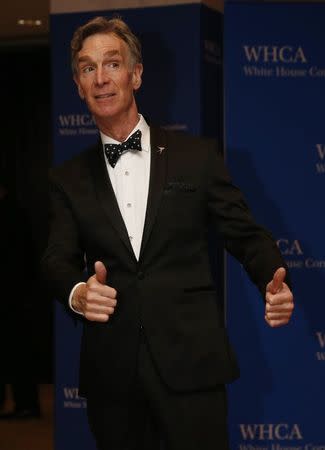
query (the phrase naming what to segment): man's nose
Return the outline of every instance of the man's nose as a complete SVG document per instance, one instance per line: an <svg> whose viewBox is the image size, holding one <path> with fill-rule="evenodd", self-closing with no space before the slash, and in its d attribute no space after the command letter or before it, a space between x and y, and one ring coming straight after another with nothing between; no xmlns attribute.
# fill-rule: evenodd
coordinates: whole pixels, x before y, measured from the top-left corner
<svg viewBox="0 0 325 450"><path fill-rule="evenodd" d="M99 86L101 86L107 83L108 79L107 75L102 67L98 67L96 70L95 79L96 84Z"/></svg>

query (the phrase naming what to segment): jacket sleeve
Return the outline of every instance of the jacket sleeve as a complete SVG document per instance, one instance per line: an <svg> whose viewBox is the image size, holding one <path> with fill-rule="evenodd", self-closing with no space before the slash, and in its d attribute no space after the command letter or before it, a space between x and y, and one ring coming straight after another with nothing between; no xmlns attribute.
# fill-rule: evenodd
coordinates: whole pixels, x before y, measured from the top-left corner
<svg viewBox="0 0 325 450"><path fill-rule="evenodd" d="M264 299L266 291L266 285L272 280L274 272L280 267L284 267L287 272L286 283L290 285L288 270L287 266L270 232L257 224L252 215L241 192L232 182L224 163L222 156L217 153L215 149L212 149L209 154L208 163L208 210L209 218L223 239L227 251L237 259L242 264L252 281L256 284ZM267 207L267 205L261 205L261 207Z"/></svg>
<svg viewBox="0 0 325 450"><path fill-rule="evenodd" d="M51 203L50 216L50 228L47 248L42 259L42 270L50 289L56 298L68 306L68 298L73 287L79 282L85 280L84 270L85 266L84 253L80 239L77 225L67 196L57 180L52 176L50 179L50 199Z"/></svg>

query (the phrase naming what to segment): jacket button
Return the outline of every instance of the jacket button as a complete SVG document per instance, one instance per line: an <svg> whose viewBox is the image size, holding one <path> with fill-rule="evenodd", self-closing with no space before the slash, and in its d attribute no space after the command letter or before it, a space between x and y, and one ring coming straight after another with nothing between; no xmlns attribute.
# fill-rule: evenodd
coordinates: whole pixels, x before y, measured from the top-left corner
<svg viewBox="0 0 325 450"><path fill-rule="evenodd" d="M141 271L140 270L137 274L137 278L140 280L142 280L144 277L144 273Z"/></svg>

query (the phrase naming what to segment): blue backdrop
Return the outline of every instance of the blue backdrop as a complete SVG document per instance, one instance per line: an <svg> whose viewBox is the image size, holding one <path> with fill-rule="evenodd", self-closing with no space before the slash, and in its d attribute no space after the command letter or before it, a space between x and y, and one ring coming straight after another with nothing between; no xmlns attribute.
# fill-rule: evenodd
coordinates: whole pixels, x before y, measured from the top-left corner
<svg viewBox="0 0 325 450"><path fill-rule="evenodd" d="M325 448L325 422L324 415L325 393L323 387L325 376L325 310L324 295L325 273L325 247L324 243L325 215L322 199L325 179L325 144L323 106L325 102L325 64L324 53L325 31L325 5L309 2L292 4L229 1L225 7L225 34L226 128L227 160L235 182L240 185L258 221L271 230L291 270L296 306L292 322L289 326L279 329L269 329L264 320L264 306L257 291L247 279L241 268L229 257L227 267L228 325L241 367L241 379L229 387L232 449L248 450L269 449L311 450Z"/></svg>
<svg viewBox="0 0 325 450"><path fill-rule="evenodd" d="M221 15L200 4L134 9L118 11L140 38L143 45L144 68L143 85L137 95L140 112L152 122L171 128L214 137L222 137L222 116ZM71 75L69 46L73 31L92 17L99 15L109 15L110 11L91 13L57 14L51 16L52 61L53 73L53 127L55 164L70 158L98 139L96 127L84 104L79 98ZM85 415L86 401L78 397L78 361L81 326L78 320L67 315L65 310L58 305L56 311L56 394L55 449L60 450L70 450L75 448L89 450L94 449L94 443L89 433ZM214 261L217 253L213 252Z"/></svg>

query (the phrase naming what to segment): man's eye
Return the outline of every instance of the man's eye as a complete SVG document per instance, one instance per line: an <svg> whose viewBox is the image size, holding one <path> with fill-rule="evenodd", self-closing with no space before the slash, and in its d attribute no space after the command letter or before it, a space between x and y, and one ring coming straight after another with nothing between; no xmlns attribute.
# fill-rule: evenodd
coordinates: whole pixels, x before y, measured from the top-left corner
<svg viewBox="0 0 325 450"><path fill-rule="evenodd" d="M93 69L93 67L89 66L85 66L87 67L82 68L82 72L84 73L88 73L92 71Z"/></svg>
<svg viewBox="0 0 325 450"><path fill-rule="evenodd" d="M111 69L115 69L119 67L119 63L117 62L109 62L107 65L108 68Z"/></svg>

